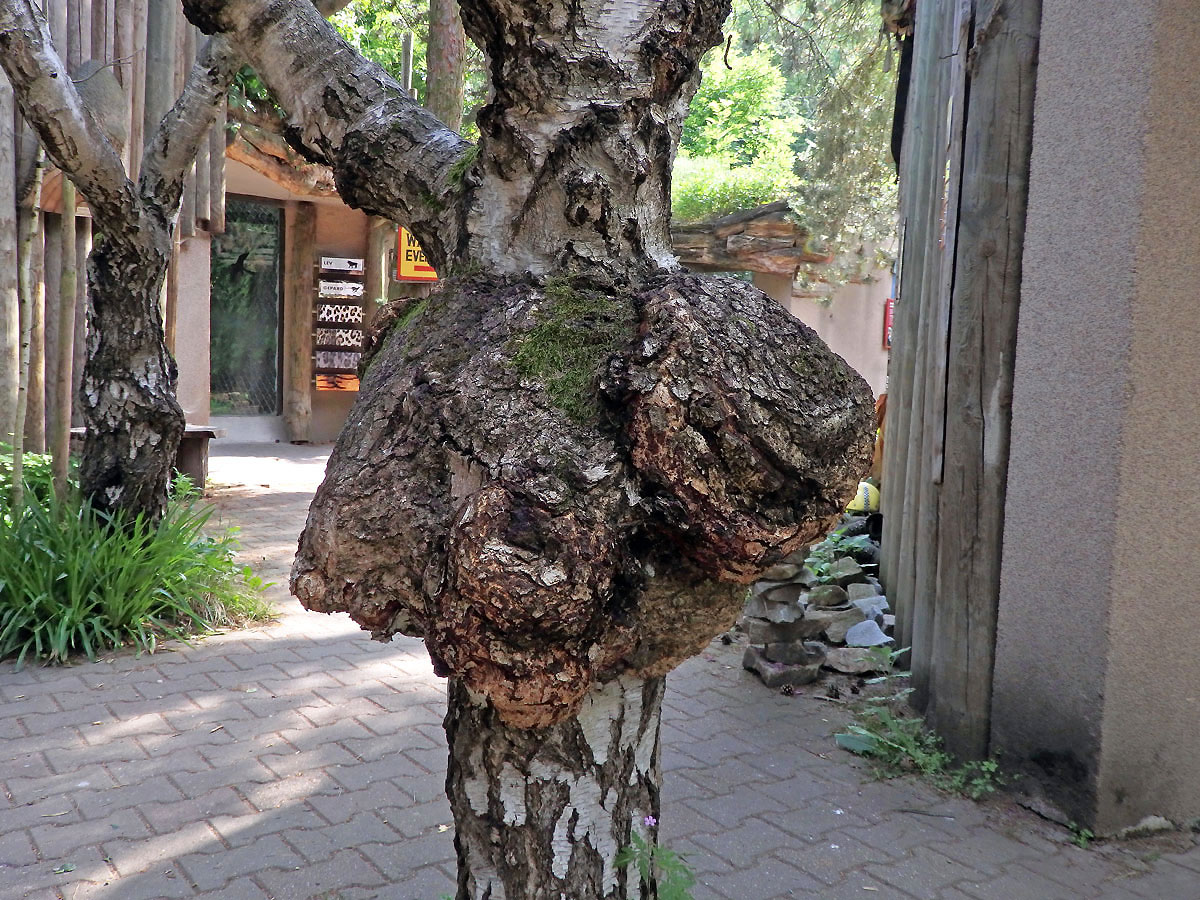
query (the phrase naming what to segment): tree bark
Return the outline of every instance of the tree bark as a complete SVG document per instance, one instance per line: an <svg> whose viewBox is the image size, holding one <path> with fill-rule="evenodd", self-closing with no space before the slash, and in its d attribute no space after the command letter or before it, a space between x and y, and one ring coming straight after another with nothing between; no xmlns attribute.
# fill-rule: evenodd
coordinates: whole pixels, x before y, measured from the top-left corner
<svg viewBox="0 0 1200 900"><path fill-rule="evenodd" d="M464 99L464 68L466 53L466 39L457 0L429 0L429 29L426 56L427 85L425 106L452 131L460 131L462 122Z"/></svg>
<svg viewBox="0 0 1200 900"><path fill-rule="evenodd" d="M511 728L457 680L451 679L445 728L451 750L446 789L456 814L455 845L459 863L458 897L464 900L545 900L597 898L616 900L654 895L651 884L643 894L636 866L619 869L613 864L618 850L630 845L634 830L654 837L659 813L659 732L665 678L640 679L624 677L590 690L577 716L549 728L530 730ZM530 869L550 876L531 880Z"/></svg>
<svg viewBox="0 0 1200 900"><path fill-rule="evenodd" d="M748 584L768 567L823 535L870 463L874 412L870 389L802 324L745 282L684 275L672 254L668 222L671 163L703 51L719 41L727 0L462 0L463 26L488 57L492 99L479 116L480 142L473 150L373 65L358 57L306 5L257 0L184 0L188 16L204 30L226 34L288 110L287 141L310 159L331 167L344 200L410 227L445 280L426 301L409 305L364 357L361 389L309 512L292 577L292 590L310 610L345 611L380 640L399 632L422 635L438 674L451 677L449 790L458 834L460 898L651 898L656 892L614 869L638 817L657 814L657 735L663 676L736 620Z"/></svg>

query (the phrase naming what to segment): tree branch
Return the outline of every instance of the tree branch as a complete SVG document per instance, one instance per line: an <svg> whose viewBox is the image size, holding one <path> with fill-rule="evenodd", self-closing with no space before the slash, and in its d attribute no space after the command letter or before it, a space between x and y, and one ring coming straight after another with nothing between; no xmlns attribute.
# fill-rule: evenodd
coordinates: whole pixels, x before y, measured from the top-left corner
<svg viewBox="0 0 1200 900"><path fill-rule="evenodd" d="M238 58L226 40L218 36L207 41L198 54L181 95L160 123L146 148L139 183L139 194L172 217L178 208L184 178L194 159L201 140L206 140L219 106L238 67Z"/></svg>
<svg viewBox="0 0 1200 900"><path fill-rule="evenodd" d="M270 0L184 0L186 16L208 34L224 33L269 87L290 118L285 134L289 142L308 159L332 167L340 195L349 205L398 221L413 230L436 269L450 262L461 240L460 205L464 188L449 176L454 165L469 149L471 145L410 98L386 71L357 54L310 3L281 3Z"/></svg>
<svg viewBox="0 0 1200 900"><path fill-rule="evenodd" d="M50 159L69 176L86 198L94 213L105 220L135 215L138 201L118 154L94 116L83 102L70 77L66 66L53 47L45 19L30 0L0 0L0 61L12 85L22 114L35 130Z"/></svg>
<svg viewBox="0 0 1200 900"><path fill-rule="evenodd" d="M245 123L238 131L232 142L228 143L226 151L228 158L240 162L294 193L307 196L332 197L337 196L332 174L328 167L305 162L275 134Z"/></svg>

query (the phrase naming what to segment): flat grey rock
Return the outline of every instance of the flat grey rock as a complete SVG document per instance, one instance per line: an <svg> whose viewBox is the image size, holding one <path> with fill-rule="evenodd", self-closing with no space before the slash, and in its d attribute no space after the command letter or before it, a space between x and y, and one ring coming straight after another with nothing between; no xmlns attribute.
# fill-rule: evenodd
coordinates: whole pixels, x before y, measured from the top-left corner
<svg viewBox="0 0 1200 900"><path fill-rule="evenodd" d="M743 666L746 670L754 672L768 688L778 688L785 685L800 686L814 682L820 677L821 661L806 665L790 665L772 662L766 658L762 650L756 647L747 647L743 657Z"/></svg>
<svg viewBox="0 0 1200 900"><path fill-rule="evenodd" d="M882 593L876 586L868 582L851 584L845 589L849 598L850 602L871 597L878 596Z"/></svg>
<svg viewBox="0 0 1200 900"><path fill-rule="evenodd" d="M894 644L894 640L886 635L874 620L866 620L849 628L845 635L845 641L849 647L869 647L890 645Z"/></svg>
<svg viewBox="0 0 1200 900"><path fill-rule="evenodd" d="M826 656L826 647L819 642L805 641L797 641L788 643L767 644L764 651L765 658L772 662L790 665L803 665L822 664Z"/></svg>
<svg viewBox="0 0 1200 900"><path fill-rule="evenodd" d="M878 655L872 653L870 648L852 647L828 648L823 666L847 674L865 674L880 670L877 664Z"/></svg>
<svg viewBox="0 0 1200 900"><path fill-rule="evenodd" d="M849 600L847 591L839 586L831 584L818 585L810 589L805 597L806 603L811 607L820 607L824 608L843 607L847 605Z"/></svg>
<svg viewBox="0 0 1200 900"><path fill-rule="evenodd" d="M748 618L743 620L742 626L748 637L749 643L759 645L774 643L785 643L802 639L811 635L811 627L804 618L790 623L773 623L764 619L754 618Z"/></svg>
<svg viewBox="0 0 1200 900"><path fill-rule="evenodd" d="M840 643L844 641L848 629L863 621L863 612L853 605L838 609L812 608L807 609L804 622L808 626L809 636L814 636L823 633L831 643Z"/></svg>

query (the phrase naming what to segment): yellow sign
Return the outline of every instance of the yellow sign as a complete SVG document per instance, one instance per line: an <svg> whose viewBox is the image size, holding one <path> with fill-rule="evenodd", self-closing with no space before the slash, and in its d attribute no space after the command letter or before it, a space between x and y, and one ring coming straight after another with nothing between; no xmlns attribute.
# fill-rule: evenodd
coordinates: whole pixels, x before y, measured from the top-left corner
<svg viewBox="0 0 1200 900"><path fill-rule="evenodd" d="M439 280L436 271L429 265L423 250L413 235L405 227L400 227L398 232L397 255L397 281L409 281L426 282Z"/></svg>

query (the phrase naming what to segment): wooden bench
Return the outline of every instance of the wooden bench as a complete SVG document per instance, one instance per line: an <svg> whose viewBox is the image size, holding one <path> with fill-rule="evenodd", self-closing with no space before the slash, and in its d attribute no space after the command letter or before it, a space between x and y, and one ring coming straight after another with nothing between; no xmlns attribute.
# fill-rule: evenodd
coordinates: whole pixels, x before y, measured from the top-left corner
<svg viewBox="0 0 1200 900"><path fill-rule="evenodd" d="M173 469L182 474L188 476L199 490L203 492L208 472L208 446L210 439L223 437L226 431L218 429L205 425L185 425L185 431L181 439ZM82 427L75 427L71 429L72 443L81 443L86 430Z"/></svg>

